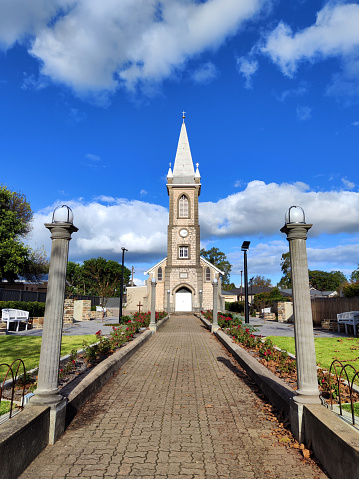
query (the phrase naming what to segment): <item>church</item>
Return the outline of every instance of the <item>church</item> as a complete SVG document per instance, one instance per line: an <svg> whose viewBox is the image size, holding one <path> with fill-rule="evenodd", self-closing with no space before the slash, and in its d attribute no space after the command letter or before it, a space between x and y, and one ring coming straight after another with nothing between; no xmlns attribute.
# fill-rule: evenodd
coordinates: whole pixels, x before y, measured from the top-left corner
<svg viewBox="0 0 359 479"><path fill-rule="evenodd" d="M198 203L201 190L201 179L197 162L195 171L193 163L183 113L183 118L173 170L170 165L167 176L167 190L169 198L169 220L167 238L167 256L144 273L148 276L145 286L127 287L127 303L126 310L130 312L138 311L139 305L143 306L142 311L150 310L151 292L151 283L154 277L156 281L156 311L167 311L169 303L171 312L193 312L213 308L213 280L218 280L218 305L220 310L223 303L221 293L221 278L223 272L200 255L200 230L198 210Z"/></svg>

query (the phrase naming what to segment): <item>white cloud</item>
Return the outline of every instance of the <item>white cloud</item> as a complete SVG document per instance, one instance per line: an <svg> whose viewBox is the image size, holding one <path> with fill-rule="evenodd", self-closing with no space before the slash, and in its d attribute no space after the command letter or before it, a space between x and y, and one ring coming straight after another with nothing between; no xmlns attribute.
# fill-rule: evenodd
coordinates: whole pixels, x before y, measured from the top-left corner
<svg viewBox="0 0 359 479"><path fill-rule="evenodd" d="M73 234L70 246L70 258L81 260L99 256L110 258L119 258L122 252L120 247L124 246L128 248L127 257L135 258L139 261L143 258L148 259L166 254L167 238L168 212L166 208L145 202L116 199L114 204L108 204L104 205L96 201L87 204L77 200L68 202L74 213L74 224L79 228L78 232ZM44 210L35 213L34 218L32 235L29 239L29 244L44 244L49 254L51 247L49 231L44 227L44 223L50 222L54 204ZM101 197L101 201L113 200L111 198Z"/></svg>
<svg viewBox="0 0 359 479"><path fill-rule="evenodd" d="M147 83L146 88L151 88L148 84L158 82L184 67L187 60L209 49L216 48L232 35L249 19L256 15L269 0L211 0L199 2L195 0L164 0L160 2L153 0L133 0L129 1L107 0L100 2L93 0L20 0L3 0L0 22L0 42L6 49L15 43L31 39L30 54L39 59L42 74L50 77L53 81L63 83L72 87L78 92L114 91L121 86L132 89Z"/></svg>
<svg viewBox="0 0 359 479"><path fill-rule="evenodd" d="M308 235L318 243L322 234L336 235L342 233L359 234L359 193L351 191L336 191L318 192L310 190L308 186L302 183L286 184L267 183L257 180L249 183L244 190L215 202L199 203L202 246L212 246L215 240L237 237L246 239L267 237L268 241L263 241L255 247L255 258L252 263L253 273L268 274L278 268L281 254L288 249L285 236L279 232L283 225L285 212L292 205L301 205L306 213L306 222L314 224ZM132 263L157 261L166 256L167 240L168 210L161 206L142 201L130 201L125 199L102 196L90 203L86 203L81 200L66 201L74 212L74 223L80 229L73 236L70 246L70 257L75 260L82 260L99 256L116 259L121 256L121 247L125 246L129 251L126 255ZM322 260L327 263L345 257L351 260L358 257L359 240L355 239L352 244L325 250L317 250L316 256L311 252L309 257L312 262ZM34 226L30 244L45 245L50 253L50 236L43 224L51 221L53 205L34 214ZM231 253L230 258L235 266L236 255ZM277 236L280 240L272 241Z"/></svg>
<svg viewBox="0 0 359 479"><path fill-rule="evenodd" d="M307 92L307 88L303 86L300 86L300 87L283 91L280 95L276 95L276 99L281 102L283 102L287 100L287 98L291 97L295 97L302 96Z"/></svg>
<svg viewBox="0 0 359 479"><path fill-rule="evenodd" d="M267 184L262 181L256 180L248 183L246 189L220 200L216 203L208 202L200 204L201 234L203 238L214 236L222 238L231 236L256 235L262 234L267 235L277 234L284 223L284 214L290 206L297 205L302 206L306 214L307 222L314 224L311 234L316 235L323 233L335 234L340 233L351 233L359 231L359 193L348 191L335 191L319 192L313 191L306 185L300 182L292 184L281 184L273 183Z"/></svg>
<svg viewBox="0 0 359 479"><path fill-rule="evenodd" d="M347 4L329 2L318 12L315 24L294 34L290 27L282 22L268 35L265 45L261 49L262 53L267 54L281 69L284 74L290 77L294 75L300 62L313 62L328 57L339 57L346 58L358 54L359 42L359 5L353 3Z"/></svg>
<svg viewBox="0 0 359 479"><path fill-rule="evenodd" d="M208 83L214 79L217 75L217 70L215 66L212 62L208 62L200 66L197 70L193 72L192 77L193 81L196 83Z"/></svg>
<svg viewBox="0 0 359 479"><path fill-rule="evenodd" d="M355 183L345 178L342 178L341 180L344 185L347 189L351 190L355 187Z"/></svg>
<svg viewBox="0 0 359 479"><path fill-rule="evenodd" d="M300 121L304 121L310 119L312 110L310 107L306 106L299 106L301 107L297 107L296 111L297 117Z"/></svg>
<svg viewBox="0 0 359 479"><path fill-rule="evenodd" d="M252 77L256 72L258 68L258 61L253 58L252 58L250 54L248 57L240 57L236 59L237 67L238 72L244 76L245 80L245 84L246 88L251 88L252 86Z"/></svg>
<svg viewBox="0 0 359 479"><path fill-rule="evenodd" d="M356 121L352 123L352 126L359 126L359 121Z"/></svg>

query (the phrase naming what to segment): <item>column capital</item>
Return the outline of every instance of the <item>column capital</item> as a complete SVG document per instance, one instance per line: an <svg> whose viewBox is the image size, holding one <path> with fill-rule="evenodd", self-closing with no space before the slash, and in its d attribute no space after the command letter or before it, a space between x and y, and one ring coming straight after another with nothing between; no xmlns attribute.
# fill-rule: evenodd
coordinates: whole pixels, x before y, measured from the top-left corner
<svg viewBox="0 0 359 479"><path fill-rule="evenodd" d="M279 230L287 235L287 240L289 241L297 239L302 239L306 240L307 238L307 234L308 230L312 227L312 224L298 223L294 223L290 224L286 224Z"/></svg>
<svg viewBox="0 0 359 479"><path fill-rule="evenodd" d="M70 223L45 223L45 227L50 230L52 240L57 239L62 239L70 241L72 233L77 232L78 228L72 224Z"/></svg>

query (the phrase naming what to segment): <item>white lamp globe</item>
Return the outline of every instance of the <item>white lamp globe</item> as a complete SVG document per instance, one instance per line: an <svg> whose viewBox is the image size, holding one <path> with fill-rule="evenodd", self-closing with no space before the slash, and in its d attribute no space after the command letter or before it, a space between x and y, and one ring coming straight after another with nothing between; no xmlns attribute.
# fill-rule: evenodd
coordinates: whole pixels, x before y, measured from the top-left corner
<svg viewBox="0 0 359 479"><path fill-rule="evenodd" d="M285 224L305 224L305 214L303 209L299 206L291 206L288 210L285 215Z"/></svg>
<svg viewBox="0 0 359 479"><path fill-rule="evenodd" d="M53 213L52 223L64 223L73 224L73 213L71 209L66 205L62 205L57 207L56 207Z"/></svg>

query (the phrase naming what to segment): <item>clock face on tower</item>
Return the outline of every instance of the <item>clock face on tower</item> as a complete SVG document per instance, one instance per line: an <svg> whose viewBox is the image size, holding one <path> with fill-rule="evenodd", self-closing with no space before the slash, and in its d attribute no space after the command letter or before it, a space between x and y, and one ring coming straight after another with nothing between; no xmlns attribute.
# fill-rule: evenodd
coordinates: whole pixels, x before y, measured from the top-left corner
<svg viewBox="0 0 359 479"><path fill-rule="evenodd" d="M179 233L181 237L185 238L186 236L187 238L188 233L189 232L185 229L181 229Z"/></svg>

